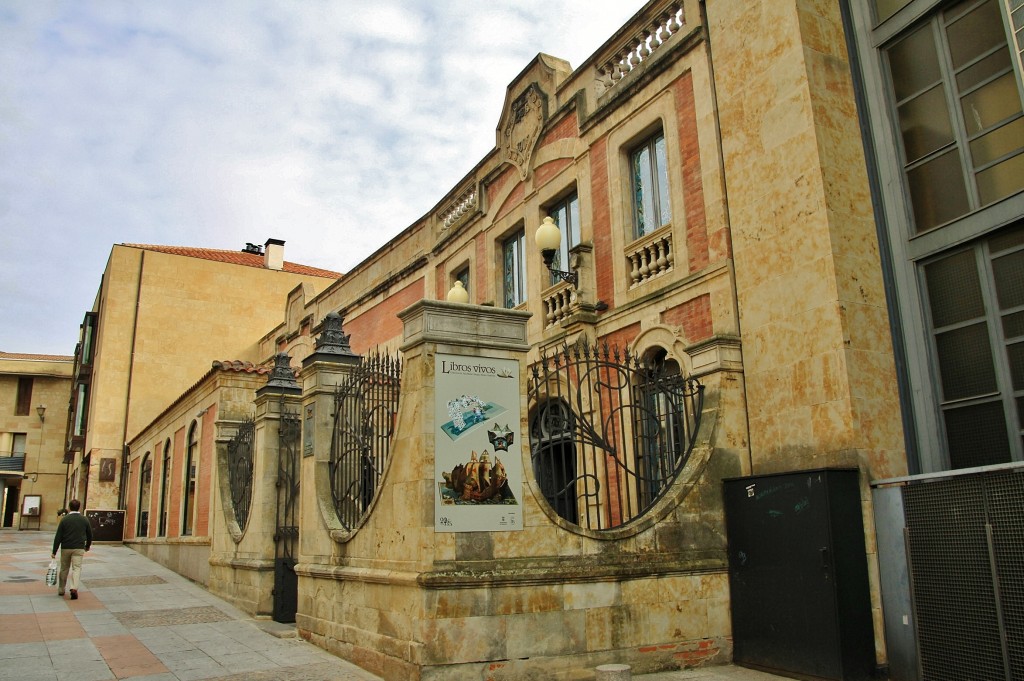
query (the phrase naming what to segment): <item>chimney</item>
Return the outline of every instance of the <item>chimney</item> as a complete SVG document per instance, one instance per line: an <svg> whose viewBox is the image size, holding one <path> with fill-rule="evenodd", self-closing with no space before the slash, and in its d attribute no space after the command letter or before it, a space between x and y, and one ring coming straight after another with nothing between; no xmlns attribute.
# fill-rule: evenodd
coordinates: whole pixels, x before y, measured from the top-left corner
<svg viewBox="0 0 1024 681"><path fill-rule="evenodd" d="M285 241L271 238L265 242L264 259L264 267L268 269L279 270L283 270L284 258L284 247Z"/></svg>

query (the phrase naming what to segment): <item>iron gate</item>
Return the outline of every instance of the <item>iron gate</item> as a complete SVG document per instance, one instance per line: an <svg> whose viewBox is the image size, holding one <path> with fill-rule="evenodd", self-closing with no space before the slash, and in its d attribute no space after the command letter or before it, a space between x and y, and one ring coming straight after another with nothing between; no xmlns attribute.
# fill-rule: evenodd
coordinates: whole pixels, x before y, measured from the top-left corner
<svg viewBox="0 0 1024 681"><path fill-rule="evenodd" d="M365 517L379 487L390 453L391 440L395 427L400 390L402 365L399 359L383 355L374 355L363 359L336 391L334 421L329 469L333 502L338 519L345 529L351 531L358 527Z"/></svg>
<svg viewBox="0 0 1024 681"><path fill-rule="evenodd" d="M663 350L643 360L627 351L582 342L545 354L531 368L529 380L531 458L534 476L545 498L558 515L569 522L594 530L620 526L645 513L662 495L683 468L694 446L702 412L704 387L694 378L681 375L679 367Z"/></svg>
<svg viewBox="0 0 1024 681"><path fill-rule="evenodd" d="M273 619L278 622L287 623L294 622L297 605L298 580L295 571L298 552L298 509L300 478L301 419L298 413L289 412L282 402L278 433L279 441L278 471L276 483L276 529L273 537L275 545L275 569L273 599Z"/></svg>

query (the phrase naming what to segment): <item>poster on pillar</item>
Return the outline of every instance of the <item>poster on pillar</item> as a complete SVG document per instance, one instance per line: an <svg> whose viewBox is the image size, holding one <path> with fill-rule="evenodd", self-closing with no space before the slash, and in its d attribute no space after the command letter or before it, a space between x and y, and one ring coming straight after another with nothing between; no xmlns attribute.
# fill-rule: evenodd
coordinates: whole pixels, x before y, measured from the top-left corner
<svg viewBox="0 0 1024 681"><path fill-rule="evenodd" d="M514 360L452 355L437 353L435 365L435 474L437 493L435 500L435 532L512 531L522 529L522 508L520 502L523 486L523 477L519 430L521 416L518 362Z"/></svg>

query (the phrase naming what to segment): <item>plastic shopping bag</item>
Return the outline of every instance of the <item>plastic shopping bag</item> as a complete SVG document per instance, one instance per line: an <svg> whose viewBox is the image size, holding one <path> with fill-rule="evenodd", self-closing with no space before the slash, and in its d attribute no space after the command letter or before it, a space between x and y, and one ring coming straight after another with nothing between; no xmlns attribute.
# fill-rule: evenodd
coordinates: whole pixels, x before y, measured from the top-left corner
<svg viewBox="0 0 1024 681"><path fill-rule="evenodd" d="M55 559L50 562L46 573L45 582L47 586L55 586L57 582L57 575L58 565Z"/></svg>

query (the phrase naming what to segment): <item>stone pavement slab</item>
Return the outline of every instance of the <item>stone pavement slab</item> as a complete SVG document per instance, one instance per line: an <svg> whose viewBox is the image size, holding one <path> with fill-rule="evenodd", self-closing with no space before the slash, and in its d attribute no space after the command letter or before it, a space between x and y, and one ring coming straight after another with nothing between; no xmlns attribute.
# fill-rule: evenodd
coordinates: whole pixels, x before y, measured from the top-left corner
<svg viewBox="0 0 1024 681"><path fill-rule="evenodd" d="M337 657L296 636L293 626L255 619L188 580L120 544L97 544L85 557L78 601L62 597L44 583L52 537L49 533L0 529L0 681L107 681L115 679L149 681L382 681L376 676ZM780 677L731 665L632 676L639 681L777 681Z"/></svg>

